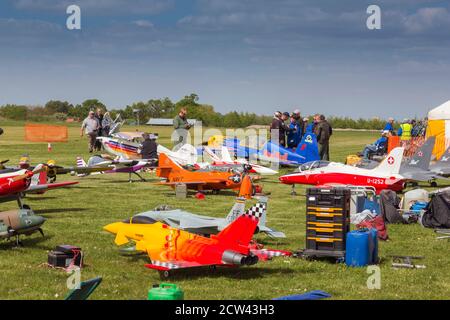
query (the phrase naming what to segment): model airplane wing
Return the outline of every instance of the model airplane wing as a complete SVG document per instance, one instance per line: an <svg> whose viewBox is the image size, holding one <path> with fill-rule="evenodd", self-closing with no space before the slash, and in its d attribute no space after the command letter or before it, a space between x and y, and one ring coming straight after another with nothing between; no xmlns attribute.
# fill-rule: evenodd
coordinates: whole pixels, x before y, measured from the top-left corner
<svg viewBox="0 0 450 320"><path fill-rule="evenodd" d="M284 232L274 230L266 226L259 226L259 232L265 233L269 236L273 238L286 238L286 236Z"/></svg>
<svg viewBox="0 0 450 320"><path fill-rule="evenodd" d="M220 219L199 219L186 217L180 220L180 225L179 223L180 228L184 230L189 229L193 229L212 228L217 228L218 226L218 220Z"/></svg>
<svg viewBox="0 0 450 320"><path fill-rule="evenodd" d="M425 172L427 171L421 172L415 172L411 171L413 172L401 172L400 174L407 179L410 180L425 182L436 179L443 179L447 180L448 178L445 177L434 173L432 172Z"/></svg>
<svg viewBox="0 0 450 320"><path fill-rule="evenodd" d="M78 184L77 180L72 182L60 182L62 183L45 184L31 185L23 192L26 193L37 193L48 190L65 187L76 184Z"/></svg>
<svg viewBox="0 0 450 320"><path fill-rule="evenodd" d="M195 185L203 185L207 183L204 181L188 181L170 182L166 182L162 181L155 184L164 185L170 185L185 184L190 185L188 184Z"/></svg>
<svg viewBox="0 0 450 320"><path fill-rule="evenodd" d="M225 181L221 180L208 180L207 182L205 181L187 181L169 182L159 182L156 184L165 185L175 185L179 184L194 185L203 185L212 183L213 184L217 184L221 183L225 184Z"/></svg>
<svg viewBox="0 0 450 320"><path fill-rule="evenodd" d="M65 174L75 172L73 173L80 174L87 174L97 172L101 172L111 170L112 166L103 165L105 166L91 167L66 167L68 168L62 167L57 167L56 169L56 173L59 174Z"/></svg>

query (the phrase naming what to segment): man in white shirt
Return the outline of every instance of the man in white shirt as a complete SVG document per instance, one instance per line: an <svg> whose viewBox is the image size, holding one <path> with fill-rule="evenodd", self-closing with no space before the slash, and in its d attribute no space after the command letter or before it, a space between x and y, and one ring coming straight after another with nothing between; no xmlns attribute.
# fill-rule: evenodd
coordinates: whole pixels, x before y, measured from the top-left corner
<svg viewBox="0 0 450 320"><path fill-rule="evenodd" d="M96 138L98 134L99 124L97 119L96 119L93 111L90 111L88 117L84 119L84 120L81 127L81 132L80 136L83 137L83 133L85 132L89 137L89 152L92 153L96 142Z"/></svg>

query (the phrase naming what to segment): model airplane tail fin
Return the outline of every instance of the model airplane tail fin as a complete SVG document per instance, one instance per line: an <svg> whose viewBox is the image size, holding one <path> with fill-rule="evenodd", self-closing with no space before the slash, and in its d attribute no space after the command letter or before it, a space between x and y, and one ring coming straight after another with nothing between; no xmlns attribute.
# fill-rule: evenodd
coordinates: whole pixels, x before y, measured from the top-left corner
<svg viewBox="0 0 450 320"><path fill-rule="evenodd" d="M428 138L422 146L415 152L413 156L408 163L409 166L416 167L424 170L428 170L429 168L431 158L433 149L435 144L435 136L433 136Z"/></svg>
<svg viewBox="0 0 450 320"><path fill-rule="evenodd" d="M253 236L256 229L258 223L258 219L254 216L248 214L244 214L239 217L233 222L229 225L216 236L219 241L235 247L231 247L230 249L236 249L243 246L246 247L248 246ZM250 212L253 208L253 207L249 209Z"/></svg>
<svg viewBox="0 0 450 320"><path fill-rule="evenodd" d="M227 162L233 162L233 161L229 152L228 148L226 146L222 146L221 149L221 155L222 161Z"/></svg>
<svg viewBox="0 0 450 320"><path fill-rule="evenodd" d="M87 167L87 165L83 158L80 156L79 155L76 159L76 163L77 167L81 168L82 167Z"/></svg>
<svg viewBox="0 0 450 320"><path fill-rule="evenodd" d="M179 149L175 152L176 158L184 159L185 163L185 164L192 165L196 163L197 163L198 153L197 154L197 149L193 146L189 144L185 144Z"/></svg>
<svg viewBox="0 0 450 320"><path fill-rule="evenodd" d="M48 171L44 170L33 175L31 178L30 186L35 186L40 185L47 184L47 172Z"/></svg>
<svg viewBox="0 0 450 320"><path fill-rule="evenodd" d="M316 160L320 160L320 158L318 148L317 138L315 134L313 133L306 133L297 147L295 151L295 153L304 158L305 162L315 161Z"/></svg>
<svg viewBox="0 0 450 320"><path fill-rule="evenodd" d="M450 161L450 146L445 152L441 158L439 159L438 163L446 163L450 162L449 159Z"/></svg>
<svg viewBox="0 0 450 320"><path fill-rule="evenodd" d="M400 147L397 147L392 150L380 164L371 171L376 172L378 172L386 174L397 174L399 173L401 164L403 157L404 148Z"/></svg>
<svg viewBox="0 0 450 320"><path fill-rule="evenodd" d="M182 173L183 169L177 164L167 155L165 153L161 153L159 156L159 165L158 165L156 173L158 177L167 179L172 173L177 174L178 172L178 174Z"/></svg>
<svg viewBox="0 0 450 320"><path fill-rule="evenodd" d="M236 200L235 204L234 204L226 218L227 223L229 224L236 220L237 218L243 214L244 214L245 208L245 201L246 199L242 197L237 197Z"/></svg>
<svg viewBox="0 0 450 320"><path fill-rule="evenodd" d="M268 198L266 197L260 197L257 204L253 207L250 209L255 208L258 210L250 213L251 214L257 216L259 219L258 226L259 226L265 227L266 223L267 206Z"/></svg>

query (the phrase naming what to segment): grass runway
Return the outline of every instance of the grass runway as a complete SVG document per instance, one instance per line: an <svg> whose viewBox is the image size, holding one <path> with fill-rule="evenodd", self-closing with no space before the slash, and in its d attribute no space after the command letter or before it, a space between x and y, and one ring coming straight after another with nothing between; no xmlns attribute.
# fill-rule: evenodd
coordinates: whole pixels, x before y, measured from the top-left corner
<svg viewBox="0 0 450 320"><path fill-rule="evenodd" d="M172 190L152 183L159 180L153 175L143 173L148 182L127 183L128 174L110 174L81 178L68 176L58 176L58 181L74 180L81 182L73 188L56 190L45 194L28 196L25 201L35 212L48 219L43 227L45 234L44 238L37 234L23 238L23 247L17 248L5 241L0 242L0 299L62 299L67 292L65 272L45 267L48 251L60 244L73 244L81 247L85 254L86 267L82 271L82 281L101 275L104 280L90 299L146 299L148 289L154 284L162 282L157 272L143 267L147 260L147 256L122 256L113 242L114 237L101 230L104 225L127 218L139 212L150 210L161 204L166 204L196 213L220 217L224 217L232 206L234 198L233 193L224 191L217 195L208 194L203 201L195 199L192 192L186 200L176 199ZM450 240L437 240L434 231L415 225L388 225L389 241L380 243L379 254L381 258L381 290L369 290L366 284L368 276L366 268L352 268L326 261L308 261L291 258L280 258L248 267L192 270L181 272L169 280L183 288L186 299L266 299L320 289L329 292L333 299L450 299ZM270 248L296 250L305 246L305 186L297 187L298 196L290 196L290 186L278 184L278 176L263 179L263 190L271 193L268 205L268 226L286 233L288 239L274 240L262 235L256 235L257 240ZM78 125L69 127L69 143L54 143L52 152L48 153L46 144L24 142L23 123L0 123L5 132L0 138L0 159L11 159L9 164L16 165L21 154L28 153L33 164L53 159L60 165L75 166L75 156L82 155L87 161L88 155L86 138L80 138ZM344 161L346 155L361 151L364 145L377 139L378 133L369 132L335 131L331 141L331 158L335 161ZM426 269L391 269L390 254L425 256ZM160 143L169 147L170 128L142 128L147 131L160 133ZM0 212L17 208L15 202L0 203ZM282 174L292 169L282 169Z"/></svg>

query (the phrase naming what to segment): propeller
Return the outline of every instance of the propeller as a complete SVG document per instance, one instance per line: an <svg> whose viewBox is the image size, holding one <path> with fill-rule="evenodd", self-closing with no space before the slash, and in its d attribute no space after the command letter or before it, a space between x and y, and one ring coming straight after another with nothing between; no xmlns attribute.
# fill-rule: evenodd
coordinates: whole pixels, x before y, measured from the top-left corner
<svg viewBox="0 0 450 320"><path fill-rule="evenodd" d="M38 230L42 236L43 237L45 237L44 233L42 228L38 228Z"/></svg>
<svg viewBox="0 0 450 320"><path fill-rule="evenodd" d="M28 171L24 174L13 177L11 180L14 182L26 179L31 177L36 174L46 171L46 167L41 164L39 164L39 165L35 167L33 171Z"/></svg>
<svg viewBox="0 0 450 320"><path fill-rule="evenodd" d="M9 162L9 159L5 160L4 160L0 162L1 166L2 165L6 163Z"/></svg>

